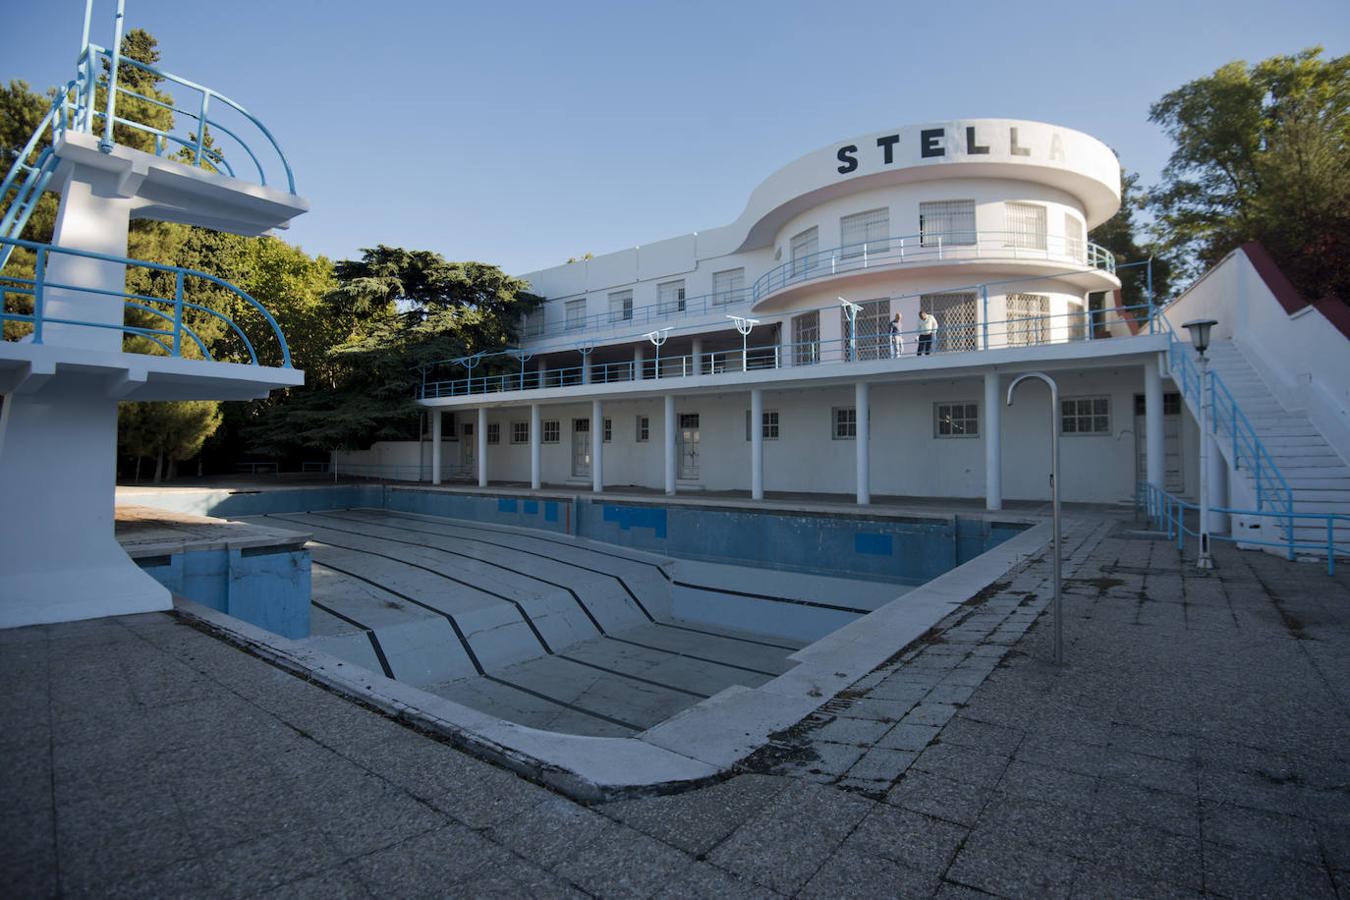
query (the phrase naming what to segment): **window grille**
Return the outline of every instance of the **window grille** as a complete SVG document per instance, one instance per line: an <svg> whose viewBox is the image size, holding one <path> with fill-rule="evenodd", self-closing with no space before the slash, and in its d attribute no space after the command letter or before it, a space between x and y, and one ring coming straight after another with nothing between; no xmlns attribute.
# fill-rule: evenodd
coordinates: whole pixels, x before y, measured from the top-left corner
<svg viewBox="0 0 1350 900"><path fill-rule="evenodd" d="M560 422L557 420L550 420L542 422L541 443L546 443L555 444L560 442Z"/></svg>
<svg viewBox="0 0 1350 900"><path fill-rule="evenodd" d="M574 433L590 433L590 418L579 418L573 420L573 427Z"/></svg>
<svg viewBox="0 0 1350 900"><path fill-rule="evenodd" d="M684 312L686 308L685 284L682 279L657 284L658 302L658 312L662 314L668 314L676 312Z"/></svg>
<svg viewBox="0 0 1350 900"><path fill-rule="evenodd" d="M1108 397L1080 397L1061 400L1061 432L1065 435L1107 435L1111 434L1110 417L1110 405Z"/></svg>
<svg viewBox="0 0 1350 900"><path fill-rule="evenodd" d="M487 424L487 444L499 444L500 440L501 428L500 423L492 422Z"/></svg>
<svg viewBox="0 0 1350 900"><path fill-rule="evenodd" d="M650 417L641 415L636 417L636 442L646 442L649 440L650 428Z"/></svg>
<svg viewBox="0 0 1350 900"><path fill-rule="evenodd" d="M856 316L855 325L854 344L856 348L856 359L869 360L890 357L889 330L890 300L886 298L859 303L862 308ZM845 355L847 359L851 350L847 344L849 336L849 324L847 312L841 308L841 335L845 342Z"/></svg>
<svg viewBox="0 0 1350 900"><path fill-rule="evenodd" d="M837 440L849 440L856 439L856 407L834 407L832 411L832 437Z"/></svg>
<svg viewBox="0 0 1350 900"><path fill-rule="evenodd" d="M1070 257L1081 264L1086 264L1086 246L1084 234L1084 225L1078 218L1071 214L1065 212L1064 219L1066 255Z"/></svg>
<svg viewBox="0 0 1350 900"><path fill-rule="evenodd" d="M586 312L586 299L582 298L565 302L565 330L570 331L579 330L584 327Z"/></svg>
<svg viewBox="0 0 1350 900"><path fill-rule="evenodd" d="M933 406L935 419L934 432L936 438L947 438L979 437L978 403L938 403Z"/></svg>
<svg viewBox="0 0 1350 900"><path fill-rule="evenodd" d="M920 242L922 247L973 245L976 241L975 200L922 201L919 205L919 220Z"/></svg>
<svg viewBox="0 0 1350 900"><path fill-rule="evenodd" d="M794 317L792 321L793 333L793 365L811 365L820 362L819 312L812 312Z"/></svg>
<svg viewBox="0 0 1350 900"><path fill-rule="evenodd" d="M608 295L609 305L609 319L611 323L631 320L633 316L633 293L630 289L622 291L612 292Z"/></svg>
<svg viewBox="0 0 1350 900"><path fill-rule="evenodd" d="M679 427L682 429L697 429L700 427L699 420L699 414L681 414L679 417Z"/></svg>
<svg viewBox="0 0 1350 900"><path fill-rule="evenodd" d="M613 434L612 431L612 420L607 417L603 419L603 435L602 440L607 443L612 441Z"/></svg>
<svg viewBox="0 0 1350 900"><path fill-rule="evenodd" d="M938 323L934 351L947 351L974 350L977 346L977 295L973 292L923 294L920 299L920 307L934 316Z"/></svg>
<svg viewBox="0 0 1350 900"><path fill-rule="evenodd" d="M779 436L779 413L775 410L764 410L762 414L762 420L761 427L763 440L777 440ZM745 410L745 441L751 441L751 410Z"/></svg>
<svg viewBox="0 0 1350 900"><path fill-rule="evenodd" d="M511 426L511 444L521 444L528 443L530 439L528 422L513 422Z"/></svg>
<svg viewBox="0 0 1350 900"><path fill-rule="evenodd" d="M1007 346L1030 346L1045 343L1049 337L1049 297L1045 295L1025 293L1014 293L1006 295L1007 311Z"/></svg>
<svg viewBox="0 0 1350 900"><path fill-rule="evenodd" d="M1015 202L1005 203L1007 227L1005 245L1018 249L1028 249L1045 250L1047 246L1046 229L1046 208L1038 204Z"/></svg>
<svg viewBox="0 0 1350 900"><path fill-rule="evenodd" d="M799 276L819 266L818 252L819 248L818 227L812 227L792 237L790 241L791 273L794 277Z"/></svg>
<svg viewBox="0 0 1350 900"><path fill-rule="evenodd" d="M880 208L842 217L840 221L841 229L841 258L863 257L864 252L869 253L886 252L889 248L888 240L890 228L888 208Z"/></svg>
<svg viewBox="0 0 1350 900"><path fill-rule="evenodd" d="M745 287L745 268L737 268L713 273L713 305L727 305L737 302L743 298Z"/></svg>

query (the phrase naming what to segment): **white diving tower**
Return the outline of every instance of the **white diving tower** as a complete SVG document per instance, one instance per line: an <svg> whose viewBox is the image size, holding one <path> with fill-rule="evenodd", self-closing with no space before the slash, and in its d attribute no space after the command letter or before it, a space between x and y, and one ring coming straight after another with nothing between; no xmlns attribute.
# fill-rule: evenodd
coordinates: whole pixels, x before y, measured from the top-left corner
<svg viewBox="0 0 1350 900"><path fill-rule="evenodd" d="M244 235L261 235L306 211L309 205L296 194L289 166L268 130L236 103L214 91L120 55L124 0L118 0L111 50L89 43L91 0L86 1L83 51L77 61L77 76L58 93L48 114L11 168L0 190L0 289L5 335L0 354L0 628L169 609L171 594L130 560L113 537L118 401L259 399L275 388L302 385L304 373L292 368L284 336L269 313L247 294L211 274L126 258L131 219L171 221ZM146 97L124 82L130 69L155 75L175 92L170 108L178 127L170 131L128 118L128 97L145 109ZM23 241L21 233L44 190L61 194L51 245ZM232 337L215 360L191 325L209 318ZM129 271L150 272L147 293L133 293L128 286ZM126 146L131 137L154 153ZM200 301L205 284L216 300Z"/></svg>

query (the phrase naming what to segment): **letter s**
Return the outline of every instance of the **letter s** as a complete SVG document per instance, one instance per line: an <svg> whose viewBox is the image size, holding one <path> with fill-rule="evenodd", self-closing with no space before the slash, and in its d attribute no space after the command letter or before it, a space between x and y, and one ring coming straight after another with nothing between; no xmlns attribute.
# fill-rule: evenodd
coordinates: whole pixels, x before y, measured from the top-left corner
<svg viewBox="0 0 1350 900"><path fill-rule="evenodd" d="M839 174L847 174L854 171L858 168L858 162L855 155L858 149L856 145L846 145L839 148L837 152L837 158L841 164L837 169Z"/></svg>

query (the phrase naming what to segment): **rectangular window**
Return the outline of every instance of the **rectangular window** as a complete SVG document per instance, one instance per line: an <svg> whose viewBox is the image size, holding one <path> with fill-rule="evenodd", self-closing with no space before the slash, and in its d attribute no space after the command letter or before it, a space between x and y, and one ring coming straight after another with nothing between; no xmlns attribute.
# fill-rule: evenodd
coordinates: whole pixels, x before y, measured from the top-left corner
<svg viewBox="0 0 1350 900"><path fill-rule="evenodd" d="M541 306L523 317L522 326L522 335L527 338L539 337L544 333L545 321L545 309Z"/></svg>
<svg viewBox="0 0 1350 900"><path fill-rule="evenodd" d="M921 309L927 311L936 319L937 329L933 351L952 351L975 350L977 346L977 295L973 292L954 292L952 293L924 294L920 299Z"/></svg>
<svg viewBox="0 0 1350 900"><path fill-rule="evenodd" d="M832 438L838 440L851 440L856 439L856 407L837 407L832 409Z"/></svg>
<svg viewBox="0 0 1350 900"><path fill-rule="evenodd" d="M1005 236L1005 245L1011 248L1045 250L1047 246L1046 229L1046 207L1038 204L1015 202L1005 203L1007 232Z"/></svg>
<svg viewBox="0 0 1350 900"><path fill-rule="evenodd" d="M1045 295L1022 293L1011 293L1006 296L1007 314L1007 346L1030 346L1045 343L1049 337L1049 297Z"/></svg>
<svg viewBox="0 0 1350 900"><path fill-rule="evenodd" d="M633 294L632 289L608 293L609 309L609 321L613 323L632 320L633 314Z"/></svg>
<svg viewBox="0 0 1350 900"><path fill-rule="evenodd" d="M744 299L745 283L745 268L737 268L713 273L713 305L725 305L732 304Z"/></svg>
<svg viewBox="0 0 1350 900"><path fill-rule="evenodd" d="M609 418L603 418L603 442L612 442L612 420Z"/></svg>
<svg viewBox="0 0 1350 900"><path fill-rule="evenodd" d="M890 303L889 298L860 302L861 309L856 315L854 323L853 343L849 345L850 329L847 311L841 307L841 335L845 342L845 358L850 359L872 360L889 357L889 325Z"/></svg>
<svg viewBox="0 0 1350 900"><path fill-rule="evenodd" d="M1071 214L1065 213L1064 218L1066 255L1081 263L1086 263L1086 244L1084 234L1084 225L1078 218Z"/></svg>
<svg viewBox="0 0 1350 900"><path fill-rule="evenodd" d="M574 433L589 433L591 422L589 418L578 418L573 420L573 426Z"/></svg>
<svg viewBox="0 0 1350 900"><path fill-rule="evenodd" d="M501 428L500 423L494 422L487 423L487 444L500 444Z"/></svg>
<svg viewBox="0 0 1350 900"><path fill-rule="evenodd" d="M636 442L646 442L649 440L650 428L650 420L648 416L639 415L636 419Z"/></svg>
<svg viewBox="0 0 1350 900"><path fill-rule="evenodd" d="M679 419L679 427L682 429L697 429L700 427L699 418L699 414L680 414Z"/></svg>
<svg viewBox="0 0 1350 900"><path fill-rule="evenodd" d="M762 440L777 440L779 436L779 413L775 410L765 410L762 414ZM745 410L745 441L751 441L751 410Z"/></svg>
<svg viewBox="0 0 1350 900"><path fill-rule="evenodd" d="M658 302L658 313L667 314L686 311L686 305L685 282L681 279L657 284Z"/></svg>
<svg viewBox="0 0 1350 900"><path fill-rule="evenodd" d="M529 422L513 422L511 425L511 444L523 444L528 443L530 439L529 430Z"/></svg>
<svg viewBox="0 0 1350 900"><path fill-rule="evenodd" d="M1065 435L1111 435L1110 414L1110 403L1108 397L1081 397L1061 400L1061 432Z"/></svg>
<svg viewBox="0 0 1350 900"><path fill-rule="evenodd" d="M979 433L978 406L976 403L935 403L934 408L934 436L940 438L977 437Z"/></svg>
<svg viewBox="0 0 1350 900"><path fill-rule="evenodd" d="M793 276L800 276L813 269L819 264L818 252L819 248L818 227L812 227L790 238L790 247L791 272Z"/></svg>
<svg viewBox="0 0 1350 900"><path fill-rule="evenodd" d="M890 229L888 208L880 208L842 217L840 221L841 231L841 249L840 254L842 258L860 257L867 253L885 252L889 249L888 239Z"/></svg>
<svg viewBox="0 0 1350 900"><path fill-rule="evenodd" d="M921 247L972 245L976 243L975 200L922 201L919 205L919 221L920 241Z"/></svg>
<svg viewBox="0 0 1350 900"><path fill-rule="evenodd" d="M550 420L542 422L541 443L555 444L560 442L560 421L556 420Z"/></svg>
<svg viewBox="0 0 1350 900"><path fill-rule="evenodd" d="M1171 416L1180 415L1181 401L1179 392L1165 392L1163 400L1163 407L1164 415ZM1143 417L1146 413L1146 400L1144 394L1136 394L1134 399L1135 415Z"/></svg>
<svg viewBox="0 0 1350 900"><path fill-rule="evenodd" d="M586 298L567 301L564 306L565 310L565 330L570 331L580 330L584 328L586 315Z"/></svg>
<svg viewBox="0 0 1350 900"><path fill-rule="evenodd" d="M795 365L811 365L820 361L819 311L798 315L792 319L793 360Z"/></svg>

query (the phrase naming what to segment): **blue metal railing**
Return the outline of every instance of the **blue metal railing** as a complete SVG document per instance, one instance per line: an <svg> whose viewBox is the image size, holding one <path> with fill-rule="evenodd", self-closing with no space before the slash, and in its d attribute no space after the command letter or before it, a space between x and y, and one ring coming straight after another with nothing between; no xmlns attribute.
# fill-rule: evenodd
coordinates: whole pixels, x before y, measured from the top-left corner
<svg viewBox="0 0 1350 900"><path fill-rule="evenodd" d="M631 327L715 313L736 308L750 301L749 289L739 289L605 312L569 318L551 323L531 322L527 320L521 332L522 339L534 339L572 334L590 334L601 331Z"/></svg>
<svg viewBox="0 0 1350 900"><path fill-rule="evenodd" d="M1328 575L1334 575L1337 556L1350 557L1350 541L1337 539L1337 523L1350 527L1350 516L1330 513L1293 513L1218 507L1211 507L1210 512L1222 515L1279 520L1282 526L1287 518L1324 524L1324 539L1300 541L1295 540L1292 531L1287 532L1285 539L1278 541L1261 540L1245 534L1209 534L1210 539L1287 550L1290 560L1294 559L1298 551L1326 555ZM1199 538L1199 505L1145 482L1138 482L1136 488L1136 508L1142 510L1151 524L1161 527L1169 540L1175 540L1179 551L1184 549L1186 535ZM1186 525L1187 513L1194 513L1195 526Z"/></svg>
<svg viewBox="0 0 1350 900"><path fill-rule="evenodd" d="M701 354L663 355L639 361L631 360L539 370L527 368L530 356L514 349L467 358L465 364L476 369L485 359L511 357L519 360L520 369L454 379L423 381L418 391L419 400L605 383L711 375L779 368L914 358L923 350L936 354L972 352L1094 340L1094 332L1115 324L1134 323L1149 316L1149 307L1143 305L1103 311L1084 311L1058 315L1026 316L993 322L940 326L924 342L922 330L910 330L894 336L886 332L796 343L780 343L706 352Z"/></svg>
<svg viewBox="0 0 1350 900"><path fill-rule="evenodd" d="M55 325L115 330L147 339L170 356L182 357L188 340L197 347L204 360L214 359L205 342L184 320L187 312L192 311L219 320L239 342L240 348L250 364L259 365L257 348L244 329L230 317L219 311L186 299L187 279L198 279L223 289L259 316L275 340L276 354L283 368L292 366L287 342L273 316L250 295L216 276L186 268L8 238L0 238L0 246L25 248L35 253L34 278L0 275L0 320L30 326L29 331L19 339L42 345L46 326ZM49 278L48 265L52 254L110 263L171 275L174 287L170 297L94 288L57 282ZM114 322L51 316L47 309L47 299L53 290L88 296L93 303L103 298L120 299L125 309L131 309L155 319L160 328ZM32 312L15 312L10 309L10 296L31 298Z"/></svg>
<svg viewBox="0 0 1350 900"><path fill-rule="evenodd" d="M810 253L779 265L760 276L751 287L751 301L756 302L783 289L822 278L870 269L886 269L935 261L1006 260L1027 260L1069 263L1087 269L1115 272L1115 256L1098 245L1077 238L1005 231L962 231L945 233L926 233L883 238Z"/></svg>
<svg viewBox="0 0 1350 900"><path fill-rule="evenodd" d="M1174 329L1165 317L1159 317L1165 326L1168 337L1168 361L1173 380L1181 389L1182 394L1197 406L1204 404L1208 411L1208 424L1211 432L1231 454L1230 462L1235 470L1245 471L1252 481L1256 495L1257 511L1262 514L1276 514L1287 518L1286 531L1292 557L1293 551L1293 521L1295 514L1292 490L1245 414L1238 405L1219 374L1212 369L1208 370L1207 385L1202 385L1200 372L1192 357L1190 345L1179 340Z"/></svg>

